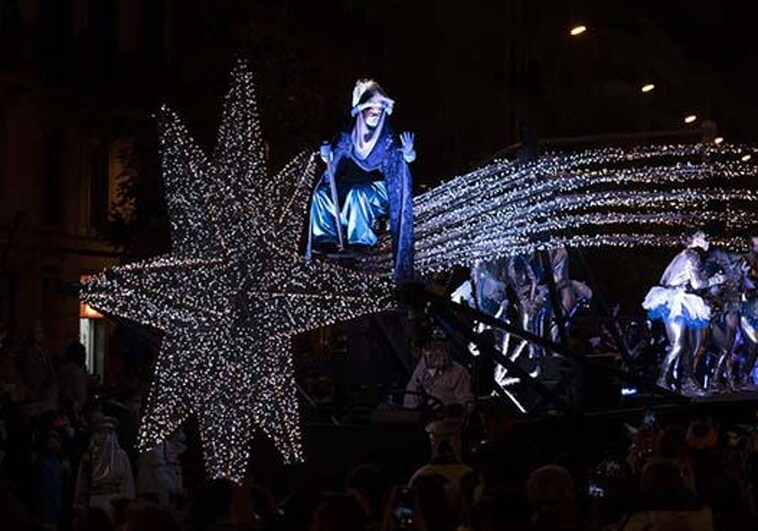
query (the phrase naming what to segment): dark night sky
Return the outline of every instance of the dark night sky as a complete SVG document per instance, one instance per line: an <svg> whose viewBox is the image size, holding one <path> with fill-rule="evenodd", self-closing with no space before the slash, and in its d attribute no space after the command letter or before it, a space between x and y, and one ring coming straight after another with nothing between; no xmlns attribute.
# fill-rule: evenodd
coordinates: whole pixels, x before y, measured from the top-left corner
<svg viewBox="0 0 758 531"><path fill-rule="evenodd" d="M644 5L645 15L660 26L675 41L682 46L689 59L711 66L723 78L724 82L745 98L745 103L750 104L755 95L758 78L758 38L756 34L756 21L758 21L758 3L744 0L694 1L673 0L643 1L635 0L635 4Z"/></svg>
<svg viewBox="0 0 758 531"><path fill-rule="evenodd" d="M275 149L282 145L284 159L298 145L313 145L346 123L346 105L353 82L359 76L376 76L397 100L396 126L416 130L426 161L420 160L419 171L436 175L464 170L513 141L505 123L509 108L523 104L501 88L510 82L505 49L508 31L522 31L528 55L536 54L536 62L552 61L551 68L564 69L552 82L556 94L567 93L563 99L541 95L540 80L532 80L534 90L525 99L544 112L580 117L573 124L541 125L540 137L641 130L677 129L684 113L693 110L702 118L715 119L727 140L754 142L758 137L758 118L752 102L757 80L758 58L754 24L758 17L758 4L736 0L712 1L653 0L548 2L544 0L523 2L532 12L516 30L506 22L511 13L502 1L432 2L326 0L319 2L292 1L260 4L241 13L238 3L198 3L182 25L187 35L177 53L183 62L180 84L187 99L187 82L206 86L217 102L224 88L229 57L243 48L260 68L261 93L269 118L264 125ZM675 72L656 93L646 126L633 123L641 98L637 91L648 61L662 73ZM612 89L619 79L628 85L622 101L587 113L590 85L604 83ZM591 27L584 44L569 39L565 33L575 20ZM530 40L544 49L541 56L529 48ZM214 76L204 70L201 55L205 55ZM639 50L631 50L624 43L641 43ZM216 113L206 99L204 113ZM641 27L649 36L637 39ZM429 154L433 154L435 164L428 164ZM676 63L670 68L665 62L669 58Z"/></svg>

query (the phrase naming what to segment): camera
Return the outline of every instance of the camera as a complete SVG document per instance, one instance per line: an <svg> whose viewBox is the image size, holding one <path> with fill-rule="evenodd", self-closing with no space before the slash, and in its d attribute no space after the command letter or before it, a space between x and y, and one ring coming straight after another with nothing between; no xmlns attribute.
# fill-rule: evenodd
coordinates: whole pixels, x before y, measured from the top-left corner
<svg viewBox="0 0 758 531"><path fill-rule="evenodd" d="M592 497L605 497L605 489L596 482L590 482L588 489L588 495Z"/></svg>
<svg viewBox="0 0 758 531"><path fill-rule="evenodd" d="M412 529L414 520L414 492L409 487L401 487L398 492L394 512L395 523L398 529Z"/></svg>

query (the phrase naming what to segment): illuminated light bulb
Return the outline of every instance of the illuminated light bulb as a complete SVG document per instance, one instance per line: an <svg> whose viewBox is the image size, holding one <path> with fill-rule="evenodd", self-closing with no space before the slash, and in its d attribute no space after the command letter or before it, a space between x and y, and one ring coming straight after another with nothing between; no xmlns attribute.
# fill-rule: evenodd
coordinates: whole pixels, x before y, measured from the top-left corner
<svg viewBox="0 0 758 531"><path fill-rule="evenodd" d="M641 92L645 93L649 93L653 91L655 89L655 85L651 83L651 84L642 85Z"/></svg>
<svg viewBox="0 0 758 531"><path fill-rule="evenodd" d="M751 160L752 156L749 154L745 154L745 155L741 157L741 159L743 162L747 162Z"/></svg>
<svg viewBox="0 0 758 531"><path fill-rule="evenodd" d="M571 27L570 34L572 36L578 36L586 32L588 28L584 25L579 25L572 28Z"/></svg>
<svg viewBox="0 0 758 531"><path fill-rule="evenodd" d="M716 137L714 140L714 144L719 145L723 143L724 142L724 138L722 137Z"/></svg>
<svg viewBox="0 0 758 531"><path fill-rule="evenodd" d="M697 120L697 116L695 115L689 115L685 117L684 122L687 124L691 124L695 122Z"/></svg>

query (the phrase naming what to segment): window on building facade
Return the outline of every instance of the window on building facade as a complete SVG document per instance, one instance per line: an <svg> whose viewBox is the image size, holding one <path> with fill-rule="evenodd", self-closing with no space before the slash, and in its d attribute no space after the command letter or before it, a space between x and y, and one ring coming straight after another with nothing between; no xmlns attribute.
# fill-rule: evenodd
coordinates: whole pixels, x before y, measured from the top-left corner
<svg viewBox="0 0 758 531"><path fill-rule="evenodd" d="M90 0L87 4L87 32L96 47L102 61L107 64L115 58L118 40L118 21L117 0Z"/></svg>
<svg viewBox="0 0 758 531"><path fill-rule="evenodd" d="M0 4L0 60L4 66L16 64L20 47L21 33L21 14L19 0L3 0Z"/></svg>
<svg viewBox="0 0 758 531"><path fill-rule="evenodd" d="M63 138L59 131L48 131L43 134L42 151L42 161L43 215L43 221L47 224L56 225L61 222L61 207L62 157Z"/></svg>
<svg viewBox="0 0 758 531"><path fill-rule="evenodd" d="M89 198L90 202L89 209L90 216L89 223L90 228L96 231L102 229L108 221L109 199L109 147L107 143L101 140L92 140L89 144Z"/></svg>
<svg viewBox="0 0 758 531"><path fill-rule="evenodd" d="M140 15L139 40L142 54L147 58L159 61L163 58L164 50L164 40L165 36L164 32L165 20L165 0L142 0L141 4Z"/></svg>
<svg viewBox="0 0 758 531"><path fill-rule="evenodd" d="M37 49L41 63L44 67L46 74L54 76L62 76L66 74L68 67L67 59L72 47L74 17L72 0L39 0L38 7L39 11Z"/></svg>

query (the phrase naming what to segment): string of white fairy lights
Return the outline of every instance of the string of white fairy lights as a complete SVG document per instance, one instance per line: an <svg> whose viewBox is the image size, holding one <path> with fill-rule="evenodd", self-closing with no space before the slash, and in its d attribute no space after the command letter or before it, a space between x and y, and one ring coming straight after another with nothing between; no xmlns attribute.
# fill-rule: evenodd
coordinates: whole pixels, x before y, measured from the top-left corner
<svg viewBox="0 0 758 531"><path fill-rule="evenodd" d="M757 176L758 168L742 157L755 152L750 147L719 145L647 145L636 149L606 148L567 154L548 154L533 162L524 164L501 160L450 181L417 197L414 204L416 244L416 270L421 272L446 270L455 265L470 265L500 257L525 254L562 245L590 246L678 245L684 228L706 223L717 224L723 228L715 241L732 245L753 222L752 212L758 197L756 190L734 188L741 178Z"/></svg>

